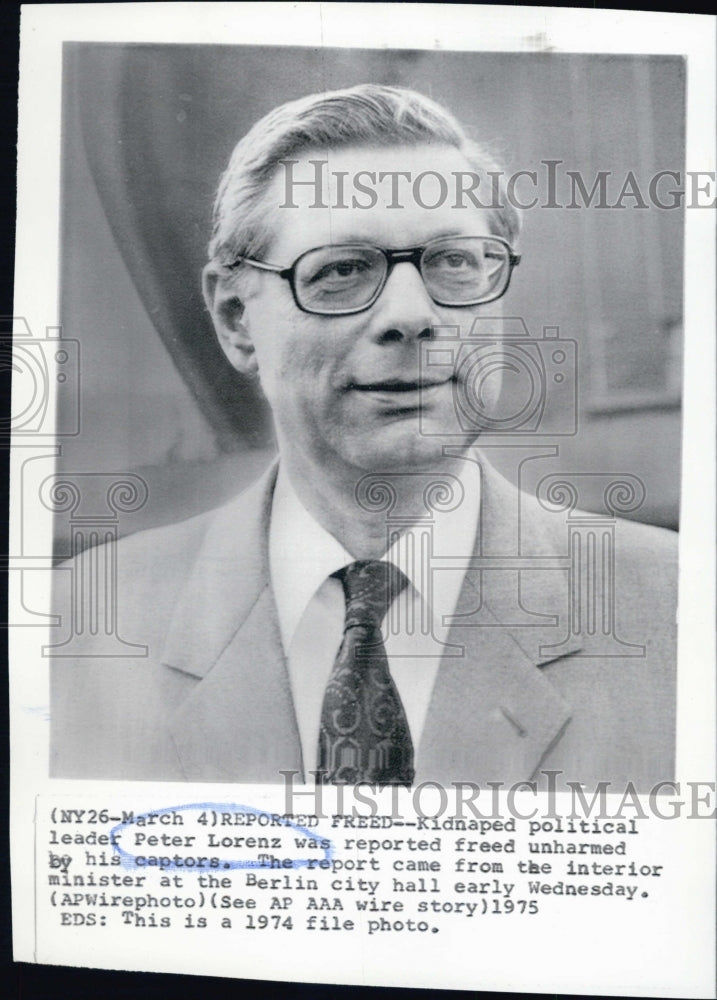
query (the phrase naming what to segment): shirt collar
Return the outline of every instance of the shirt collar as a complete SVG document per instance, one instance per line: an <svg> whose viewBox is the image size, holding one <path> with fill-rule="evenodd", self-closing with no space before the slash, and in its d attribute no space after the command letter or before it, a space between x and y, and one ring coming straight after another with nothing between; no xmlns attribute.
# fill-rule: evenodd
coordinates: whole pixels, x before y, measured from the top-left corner
<svg viewBox="0 0 717 1000"><path fill-rule="evenodd" d="M270 571L284 649L288 652L296 629L309 603L328 577L356 559L310 514L298 498L284 468L280 466L273 498L269 537ZM444 616L453 614L464 579L465 569L451 568L449 562L444 565L445 571L431 573L429 562L432 556L444 560L458 559L463 562L474 550L480 506L480 471L475 463L465 460L459 472L462 495L454 508L435 512L429 526L420 522L407 528L382 557L402 570L418 595L426 602L437 625L442 626ZM424 541L429 531L431 535L430 553Z"/></svg>

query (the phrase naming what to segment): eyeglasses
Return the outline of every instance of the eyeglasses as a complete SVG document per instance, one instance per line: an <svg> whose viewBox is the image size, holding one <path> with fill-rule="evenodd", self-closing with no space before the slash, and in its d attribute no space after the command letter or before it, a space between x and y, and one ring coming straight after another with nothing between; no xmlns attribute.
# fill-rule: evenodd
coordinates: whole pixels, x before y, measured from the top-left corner
<svg viewBox="0 0 717 1000"><path fill-rule="evenodd" d="M243 263L262 270L273 272L289 282L296 305L304 312L319 315L350 315L369 309L379 298L395 265L399 263L412 263L419 271L428 294L436 304L451 307L473 306L493 301L504 295L509 286L513 269L521 259L502 238L490 236L437 238L423 246L389 250L362 243L324 246L304 251L289 268L242 256L228 267L234 268Z"/></svg>

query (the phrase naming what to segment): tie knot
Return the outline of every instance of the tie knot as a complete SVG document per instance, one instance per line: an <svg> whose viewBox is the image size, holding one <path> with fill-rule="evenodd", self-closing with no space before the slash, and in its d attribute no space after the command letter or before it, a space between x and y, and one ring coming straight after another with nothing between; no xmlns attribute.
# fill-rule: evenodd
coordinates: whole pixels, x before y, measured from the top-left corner
<svg viewBox="0 0 717 1000"><path fill-rule="evenodd" d="M358 625L371 626L380 629L382 621L395 597L404 589L408 581L404 574L393 564L377 560L361 560L350 564L337 574L343 583L346 606L345 629Z"/></svg>

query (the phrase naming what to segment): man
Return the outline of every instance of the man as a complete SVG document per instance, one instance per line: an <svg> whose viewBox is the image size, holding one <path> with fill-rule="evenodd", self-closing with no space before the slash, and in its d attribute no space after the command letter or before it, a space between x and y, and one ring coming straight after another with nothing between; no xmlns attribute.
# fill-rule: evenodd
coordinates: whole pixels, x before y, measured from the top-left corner
<svg viewBox="0 0 717 1000"><path fill-rule="evenodd" d="M148 651L121 661L94 655L91 635L80 659L57 660L52 673L52 772L58 776L278 782L285 771L327 782L544 781L547 769L584 783L632 781L642 791L673 774L675 563L671 533L608 518L579 535L580 514L519 493L494 471L475 443L499 403L499 377L480 377L478 416L465 421L466 402L476 398L474 355L502 343L501 303L517 262L518 214L505 198L479 200L495 167L446 111L418 93L368 85L285 104L260 121L236 147L219 189L203 293L222 348L237 371L257 376L274 415L280 460L257 484L219 511L126 539L117 547L119 632Z"/></svg>

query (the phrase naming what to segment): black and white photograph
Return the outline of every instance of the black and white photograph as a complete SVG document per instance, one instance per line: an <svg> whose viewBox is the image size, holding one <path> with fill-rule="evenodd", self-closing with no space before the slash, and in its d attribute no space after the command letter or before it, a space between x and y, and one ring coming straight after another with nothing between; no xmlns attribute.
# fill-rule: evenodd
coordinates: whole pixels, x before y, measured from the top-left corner
<svg viewBox="0 0 717 1000"><path fill-rule="evenodd" d="M659 926L692 877L674 875L678 816L706 857L708 826L686 821L715 809L708 747L714 724L714 651L696 643L712 602L708 520L714 456L696 463L694 445L714 421L711 376L691 390L689 344L714 341L714 234L693 254L716 196L713 142L695 146L694 81L702 59L690 16L667 15L690 43L666 44L662 21L636 45L636 19L616 44L565 43L578 22L555 9L542 34L525 9L513 43L503 41L508 8L451 8L441 35L436 5L210 4L206 32L197 5L185 4L186 30L163 32L160 9L126 34L109 13L47 48L57 88L48 135L48 200L56 311L38 316L23 244L37 243L39 224L17 229L20 282L13 319L16 647L33 645L39 676L15 679L15 713L38 775L35 851L51 874L34 872L34 899L54 962L64 933L108 943L121 967L187 972L187 955L165 970L164 947L224 916L212 948L244 918L242 936L269 946L272 931L295 949L316 930L349 951L360 933L363 947L439 950L455 922L462 946L498 912L549 928L549 904L569 923L586 907L617 928L641 906ZM453 974L346 971L346 982L512 989L515 981L474 980L461 962ZM707 960L692 976L624 980L635 995L698 996L711 945L693 944ZM615 969L583 983L554 972L549 989L616 994ZM163 943L149 964L133 965L131 941L156 926ZM98 903L88 889L100 875L131 887L123 903ZM236 32L242 14L265 25L271 14L307 28ZM20 226L34 183L20 146ZM416 17L415 41L377 23L382 7L391 25ZM198 894L157 903L152 880ZM331 962L321 974L314 956L297 978L334 982ZM611 12L580 12L607 38ZM487 937L505 947L509 928L492 919ZM310 894L343 914L311 914ZM368 907L384 915L354 913L358 887ZM87 840L91 813L104 831ZM289 831L300 854L284 857Z"/></svg>
<svg viewBox="0 0 717 1000"><path fill-rule="evenodd" d="M62 621L84 625L53 643L51 774L72 777L277 782L286 769L346 782L531 780L543 765L581 782L634 782L641 792L674 775L677 559L684 198L674 187L684 171L684 61L678 58L381 52L230 47L69 45L64 54L62 325L82 349L80 399L63 395L59 406L78 408L79 429L46 496L58 508L58 546L76 559L58 571ZM122 542L107 542L101 519L114 513Z"/></svg>

